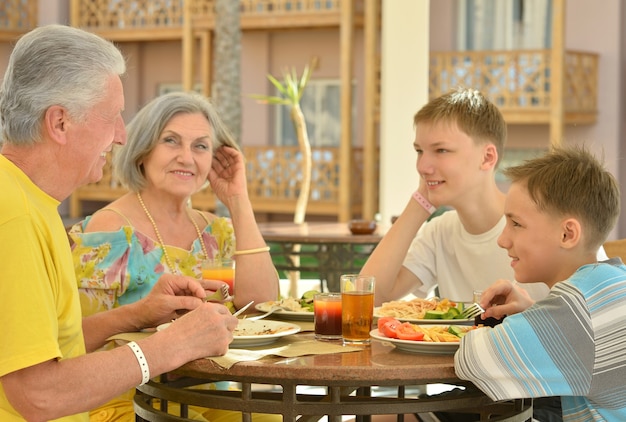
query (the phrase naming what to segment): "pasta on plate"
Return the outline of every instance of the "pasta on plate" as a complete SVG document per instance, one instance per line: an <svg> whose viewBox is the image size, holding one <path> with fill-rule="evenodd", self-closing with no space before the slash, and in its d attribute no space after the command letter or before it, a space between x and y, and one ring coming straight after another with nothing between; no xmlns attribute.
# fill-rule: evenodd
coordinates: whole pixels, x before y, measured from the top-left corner
<svg viewBox="0 0 626 422"><path fill-rule="evenodd" d="M393 301L383 303L381 307L376 308L375 313L376 317L388 316L403 319L424 319L425 315L427 311L436 311L447 312L452 308L457 308L457 303L447 299L431 298L427 299L419 298L415 298L407 301Z"/></svg>

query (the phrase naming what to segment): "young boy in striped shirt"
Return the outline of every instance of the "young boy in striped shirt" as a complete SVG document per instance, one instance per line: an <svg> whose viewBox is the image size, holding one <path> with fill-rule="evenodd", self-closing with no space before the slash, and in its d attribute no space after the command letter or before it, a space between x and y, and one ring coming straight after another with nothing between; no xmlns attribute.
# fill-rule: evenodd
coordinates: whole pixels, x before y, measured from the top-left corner
<svg viewBox="0 0 626 422"><path fill-rule="evenodd" d="M486 310L484 317L506 318L499 326L475 330L465 336L455 357L455 367L458 376L473 383L494 400L533 397L561 396L564 421L626 421L626 391L623 387L626 371L626 268L620 260L598 263L595 253L606 239L620 213L619 189L615 178L583 147L555 148L544 156L504 171L512 183L505 201L506 226L497 243L508 252L517 282L544 282L551 290L547 298L536 302L523 290L506 280L499 280L482 294L481 304Z"/></svg>

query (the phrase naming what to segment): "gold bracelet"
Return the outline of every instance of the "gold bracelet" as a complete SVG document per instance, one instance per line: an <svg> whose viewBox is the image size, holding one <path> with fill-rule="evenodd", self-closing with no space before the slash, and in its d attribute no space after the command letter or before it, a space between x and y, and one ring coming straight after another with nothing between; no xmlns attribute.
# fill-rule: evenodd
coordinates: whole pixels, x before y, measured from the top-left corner
<svg viewBox="0 0 626 422"><path fill-rule="evenodd" d="M269 246L264 246L266 247L263 247L252 249L243 250L234 252L233 255L237 256L238 255L245 255L259 253L263 252L267 252L271 251Z"/></svg>

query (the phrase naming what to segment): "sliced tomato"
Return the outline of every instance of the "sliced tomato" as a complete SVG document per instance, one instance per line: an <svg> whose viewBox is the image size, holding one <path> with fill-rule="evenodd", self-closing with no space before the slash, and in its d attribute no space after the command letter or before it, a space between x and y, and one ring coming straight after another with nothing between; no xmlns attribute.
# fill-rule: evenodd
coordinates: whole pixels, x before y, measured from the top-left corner
<svg viewBox="0 0 626 422"><path fill-rule="evenodd" d="M394 317L388 316L382 316L384 317L379 317L377 323L377 328L380 330L382 326L386 323L390 321L397 321Z"/></svg>
<svg viewBox="0 0 626 422"><path fill-rule="evenodd" d="M398 339L405 340L411 340L418 341L423 340L424 336L424 332L418 332L415 327L410 323L406 322L401 324L395 328L395 332Z"/></svg>
<svg viewBox="0 0 626 422"><path fill-rule="evenodd" d="M385 336L389 338L397 338L396 330L401 324L401 322L400 322L394 318L393 318L389 320L388 320L382 324L379 324L379 331Z"/></svg>

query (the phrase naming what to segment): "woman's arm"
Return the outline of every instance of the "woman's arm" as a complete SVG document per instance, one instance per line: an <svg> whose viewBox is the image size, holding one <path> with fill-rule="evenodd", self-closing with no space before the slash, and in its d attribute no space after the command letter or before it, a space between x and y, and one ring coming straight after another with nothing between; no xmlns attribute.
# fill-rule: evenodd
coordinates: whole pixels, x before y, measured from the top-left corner
<svg viewBox="0 0 626 422"><path fill-rule="evenodd" d="M216 151L212 168L209 175L212 189L229 210L236 238L236 249L240 251L251 250L266 247L266 243L261 234L256 222L252 206L247 191L244 160L241 153L232 148L222 147ZM278 299L279 293L278 275L272 261L269 251L234 256L236 262L235 279L235 306L238 308L253 300L257 303Z"/></svg>

